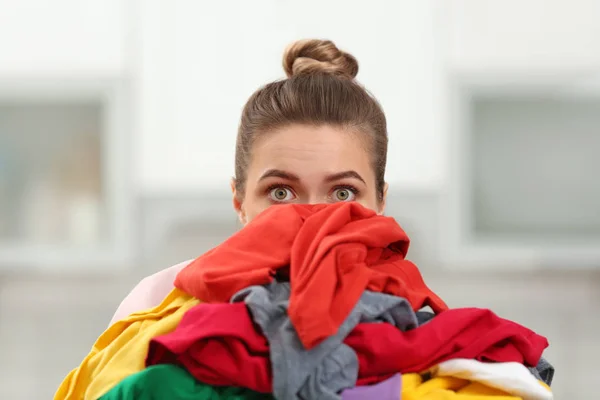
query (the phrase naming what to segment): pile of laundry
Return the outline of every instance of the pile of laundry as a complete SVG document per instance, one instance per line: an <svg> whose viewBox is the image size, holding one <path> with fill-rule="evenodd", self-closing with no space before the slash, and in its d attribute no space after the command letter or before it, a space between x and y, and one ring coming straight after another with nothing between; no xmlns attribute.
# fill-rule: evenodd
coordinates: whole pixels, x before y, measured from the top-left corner
<svg viewBox="0 0 600 400"><path fill-rule="evenodd" d="M64 379L55 396L55 400L204 399L307 399L324 400L496 399L553 400L550 386L555 369L541 357L549 342L537 333L482 308L450 308L426 286L417 267L405 259L409 243L408 237L392 218L381 216L353 202L328 205L285 205L271 207L232 237L186 266L176 277L174 290L155 308L135 313L115 323L101 335L84 361Z"/></svg>

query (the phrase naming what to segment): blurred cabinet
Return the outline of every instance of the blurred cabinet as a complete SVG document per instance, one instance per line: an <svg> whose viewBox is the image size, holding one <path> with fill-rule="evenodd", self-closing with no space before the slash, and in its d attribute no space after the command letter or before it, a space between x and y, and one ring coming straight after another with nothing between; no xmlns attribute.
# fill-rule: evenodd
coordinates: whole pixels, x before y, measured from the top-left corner
<svg viewBox="0 0 600 400"><path fill-rule="evenodd" d="M470 201L472 205L472 229L479 237L496 238L517 237L522 241L540 241L552 247L563 242L600 242L600 156L600 93L593 97L565 95L561 96L524 95L520 96L475 96L472 101L470 169L471 173Z"/></svg>
<svg viewBox="0 0 600 400"><path fill-rule="evenodd" d="M77 82L55 81L22 82L14 81L0 85L0 270L21 270L28 268L49 268L55 271L87 269L97 267L104 269L124 265L131 253L131 183L129 179L127 88L120 80L84 81Z"/></svg>
<svg viewBox="0 0 600 400"><path fill-rule="evenodd" d="M4 205L0 211L0 238L5 241L12 241L60 244L72 242L91 243L104 240L106 235L104 204L104 193L102 179L103 104L99 101L45 99L38 101L9 101L0 101L0 166L1 180L0 197Z"/></svg>
<svg viewBox="0 0 600 400"><path fill-rule="evenodd" d="M130 113L129 87L125 83L134 38L132 32L135 2L116 0L58 0L49 2L37 0L10 1L0 0L0 124L0 271L20 271L36 268L56 272L98 269L104 271L123 266L131 256L131 199L133 194L129 161Z"/></svg>
<svg viewBox="0 0 600 400"><path fill-rule="evenodd" d="M558 0L458 0L439 4L436 27L448 80L445 112L441 116L446 125L447 143L447 181L441 206L442 226L442 258L448 267L487 270L554 268L574 270L600 267L600 181L597 176L600 166L596 152L600 145L600 48L600 2L593 0L562 1Z"/></svg>
<svg viewBox="0 0 600 400"><path fill-rule="evenodd" d="M442 248L448 265L456 268L495 269L510 269L555 268L577 270L600 267L600 162L597 154L600 147L600 87L597 82L559 73L550 76L526 77L516 74L479 76L475 79L462 76L454 81L450 113L449 182L443 204L444 231Z"/></svg>

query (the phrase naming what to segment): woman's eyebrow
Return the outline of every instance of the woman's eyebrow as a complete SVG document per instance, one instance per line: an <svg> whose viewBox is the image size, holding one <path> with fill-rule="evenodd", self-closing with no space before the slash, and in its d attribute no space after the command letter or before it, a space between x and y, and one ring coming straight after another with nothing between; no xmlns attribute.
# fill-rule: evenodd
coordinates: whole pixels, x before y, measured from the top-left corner
<svg viewBox="0 0 600 400"><path fill-rule="evenodd" d="M300 179L297 175L283 171L284 170L273 169L269 169L262 174L258 181L260 182L261 181L268 178L275 177L285 179L291 181L299 181Z"/></svg>
<svg viewBox="0 0 600 400"><path fill-rule="evenodd" d="M300 179L297 175L282 170L276 169L269 169L263 173L259 179L259 182L265 179L273 177L285 179L291 181L300 181ZM330 182L337 181L343 179L351 178L356 179L366 184L366 182L359 173L353 170L348 170L326 176L324 180L326 182Z"/></svg>
<svg viewBox="0 0 600 400"><path fill-rule="evenodd" d="M353 178L361 181L365 184L366 184L365 180L355 171L351 170L348 170L330 175L325 178L325 182L330 182L348 178Z"/></svg>

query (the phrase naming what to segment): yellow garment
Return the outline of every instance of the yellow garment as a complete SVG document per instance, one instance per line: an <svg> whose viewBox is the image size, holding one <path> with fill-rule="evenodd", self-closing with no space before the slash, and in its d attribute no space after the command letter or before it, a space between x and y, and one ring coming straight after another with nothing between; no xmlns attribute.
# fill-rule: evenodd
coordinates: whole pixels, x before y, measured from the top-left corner
<svg viewBox="0 0 600 400"><path fill-rule="evenodd" d="M457 391L459 394L472 396L475 395L493 397L493 399L498 399L499 397L503 399L522 399L521 397L517 397L509 394L501 390L487 386L481 383L477 382L471 382L466 386Z"/></svg>
<svg viewBox="0 0 600 400"><path fill-rule="evenodd" d="M419 374L404 374L402 377L402 386L401 399L404 400L523 400L519 397L514 397L496 389L489 388L479 383L473 383L467 380L451 377L436 377L424 382Z"/></svg>
<svg viewBox="0 0 600 400"><path fill-rule="evenodd" d="M79 366L68 374L56 392L53 400L97 400L125 377L144 369L149 344L152 338L171 332L175 329L186 311L198 304L198 300L177 289L173 289L157 307L144 311L132 314L128 317L113 324L98 338L92 349Z"/></svg>

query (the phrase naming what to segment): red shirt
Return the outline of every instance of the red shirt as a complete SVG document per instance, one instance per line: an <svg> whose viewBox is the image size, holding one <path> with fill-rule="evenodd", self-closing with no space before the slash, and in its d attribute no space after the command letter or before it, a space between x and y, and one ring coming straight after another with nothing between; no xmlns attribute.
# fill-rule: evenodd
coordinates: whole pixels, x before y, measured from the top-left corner
<svg viewBox="0 0 600 400"><path fill-rule="evenodd" d="M309 349L335 333L356 304L364 290L381 292L406 298L416 310L429 305L436 314L447 309L446 304L426 286L416 266L405 259L410 240L393 218L382 216L354 202L326 205L284 205L270 207L244 228L217 247L198 258L180 272L175 281L176 287L208 303L227 302L236 292L249 286L270 283L277 270L289 267L289 277L292 289L288 311L291 320L304 346Z"/></svg>
<svg viewBox="0 0 600 400"><path fill-rule="evenodd" d="M146 361L147 366L166 363L183 365L196 379L203 383L216 386L229 386L244 387L259 392L272 393L272 376L268 343L265 337L257 331L244 303L232 304L201 304L189 310L185 313L176 330L169 334L155 338L150 342L148 355Z"/></svg>
<svg viewBox="0 0 600 400"><path fill-rule="evenodd" d="M427 323L413 330L402 332L390 324L370 323L359 324L346 339L345 343L354 349L359 359L359 375L363 383L378 382L397 372L405 373L422 372L443 361L450 359L462 358L490 362L517 362L528 366L535 367L548 343L546 338L516 323L499 317L488 309L470 308L459 308L449 310L437 316Z"/></svg>

